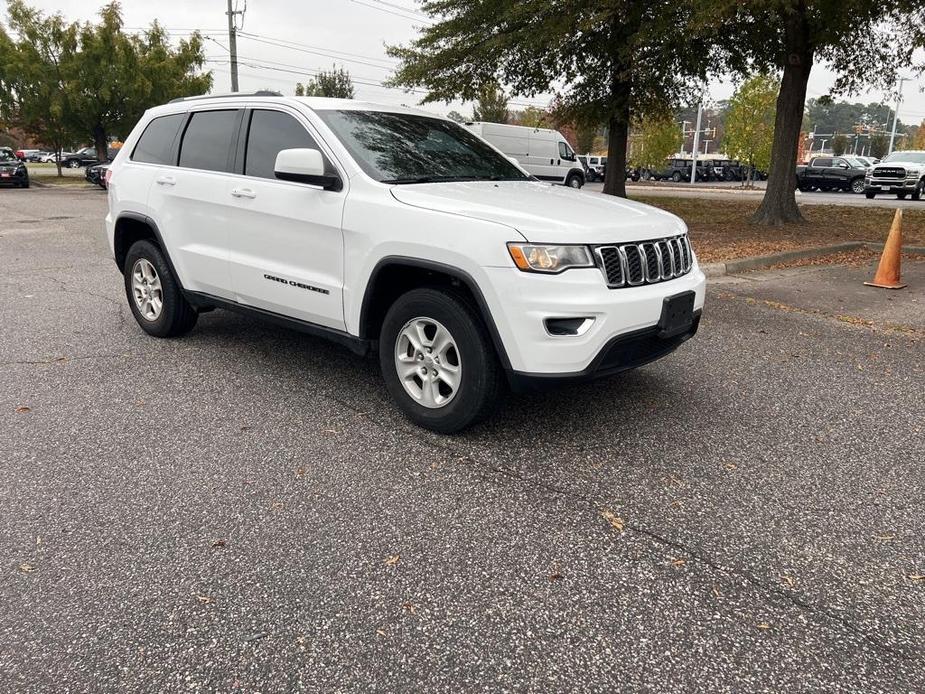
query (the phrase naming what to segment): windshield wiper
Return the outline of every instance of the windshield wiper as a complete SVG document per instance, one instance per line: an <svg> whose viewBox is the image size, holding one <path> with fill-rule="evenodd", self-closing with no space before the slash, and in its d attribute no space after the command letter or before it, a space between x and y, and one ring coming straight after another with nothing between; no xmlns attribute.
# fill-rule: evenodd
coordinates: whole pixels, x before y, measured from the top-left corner
<svg viewBox="0 0 925 694"><path fill-rule="evenodd" d="M489 180L485 178L473 176L418 176L416 177L406 177L382 180L381 182L388 184L412 184L421 183L444 182L474 181L479 180Z"/></svg>

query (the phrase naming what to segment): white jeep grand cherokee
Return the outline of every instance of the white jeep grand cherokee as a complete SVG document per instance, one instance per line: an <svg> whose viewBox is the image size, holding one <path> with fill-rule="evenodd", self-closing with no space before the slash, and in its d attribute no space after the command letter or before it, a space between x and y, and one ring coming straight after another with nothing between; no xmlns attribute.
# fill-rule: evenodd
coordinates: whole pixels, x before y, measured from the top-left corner
<svg viewBox="0 0 925 694"><path fill-rule="evenodd" d="M107 237L132 310L143 331L160 338L181 335L193 328L199 312L219 307L250 313L342 343L362 355L377 350L386 387L401 409L417 424L441 432L459 431L490 412L505 381L516 390L612 374L665 356L696 332L704 300L705 281L680 218L642 204L537 182L486 142L451 121L410 109L343 100L289 97L262 93L184 99L147 111L108 170Z"/></svg>

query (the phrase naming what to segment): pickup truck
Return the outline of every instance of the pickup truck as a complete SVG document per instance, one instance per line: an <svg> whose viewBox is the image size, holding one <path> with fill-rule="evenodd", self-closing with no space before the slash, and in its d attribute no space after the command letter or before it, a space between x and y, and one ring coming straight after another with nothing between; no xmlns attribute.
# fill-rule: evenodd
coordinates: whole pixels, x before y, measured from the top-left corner
<svg viewBox="0 0 925 694"><path fill-rule="evenodd" d="M821 191L836 189L848 191L858 194L865 193L865 182L866 168L861 167L844 157L816 157L810 161L809 166L798 166L796 171L797 187L801 192L808 192L817 189Z"/></svg>

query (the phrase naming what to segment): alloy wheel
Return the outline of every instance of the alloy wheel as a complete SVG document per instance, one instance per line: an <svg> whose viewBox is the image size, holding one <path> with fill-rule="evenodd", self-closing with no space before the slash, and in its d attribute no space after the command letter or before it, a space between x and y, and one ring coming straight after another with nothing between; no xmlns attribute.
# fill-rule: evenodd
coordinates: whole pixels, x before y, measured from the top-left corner
<svg viewBox="0 0 925 694"><path fill-rule="evenodd" d="M155 268L151 262L144 258L139 258L135 263L132 269L132 291L136 306L141 316L151 322L156 321L160 316L163 310L163 292L160 279Z"/></svg>
<svg viewBox="0 0 925 694"><path fill-rule="evenodd" d="M458 393L461 382L462 368L459 351L454 338L444 325L432 318L418 317L407 322L399 332L395 343L394 362L399 379L407 393L420 405L432 409L444 407L452 401Z"/></svg>

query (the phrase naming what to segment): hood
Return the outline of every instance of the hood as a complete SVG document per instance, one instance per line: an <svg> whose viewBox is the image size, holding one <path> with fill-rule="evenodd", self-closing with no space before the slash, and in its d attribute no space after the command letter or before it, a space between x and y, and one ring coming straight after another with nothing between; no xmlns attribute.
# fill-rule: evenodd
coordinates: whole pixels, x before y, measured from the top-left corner
<svg viewBox="0 0 925 694"><path fill-rule="evenodd" d="M889 162L882 162L879 164L873 165L873 170L897 168L902 168L913 169L917 171L925 169L925 163L917 161L905 161L901 159L897 159Z"/></svg>
<svg viewBox="0 0 925 694"><path fill-rule="evenodd" d="M22 163L18 161L0 161L0 169L9 170L14 170L22 166Z"/></svg>
<svg viewBox="0 0 925 694"><path fill-rule="evenodd" d="M528 241L556 243L578 243L597 244L646 240L685 233L686 227L678 217L662 210L640 203L616 197L531 181L472 181L465 182L431 183L392 186L392 195L399 201L409 205L503 224L518 230Z"/></svg>

